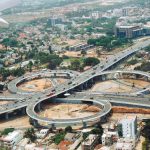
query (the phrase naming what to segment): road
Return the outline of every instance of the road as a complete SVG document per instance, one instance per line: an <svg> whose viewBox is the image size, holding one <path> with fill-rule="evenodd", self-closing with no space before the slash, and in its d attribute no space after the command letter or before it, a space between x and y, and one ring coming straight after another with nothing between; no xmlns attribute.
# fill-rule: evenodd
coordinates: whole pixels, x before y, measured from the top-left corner
<svg viewBox="0 0 150 150"><path fill-rule="evenodd" d="M16 102L18 103L13 103L13 105L9 105L9 106L4 108L4 110L1 109L0 112L1 114L4 113L20 108L28 106L26 110L29 117L40 122L45 122L49 124L55 124L59 123L59 120L51 120L47 118L43 118L38 116L34 110L36 105L43 101L51 98L56 97L61 94L78 87L81 86L98 75L103 74L103 70L104 71L123 60L129 56L130 56L136 52L146 47L150 44L150 39L143 41L137 43L123 51L118 53L107 60L103 61L97 65L81 74L77 74L71 78L71 79L64 83L55 87L55 89L49 89L43 92L33 93L27 92L26 94L31 95L26 98L25 98L21 101ZM26 77L23 76L11 82L8 87L9 89L12 93L23 94L22 91L20 92L17 87L17 84L24 80ZM149 101L144 101L144 99L140 101L136 102L136 100L132 101L129 100L131 99L127 99L126 104L131 105L136 104L143 107L145 105L150 106ZM118 98L117 100L113 99L107 99L103 98L102 97L101 102L103 101L108 102L108 100L112 103L119 103L117 104L124 103L122 104L126 103L122 101ZM94 96L92 100L93 101L98 102L96 96ZM64 120L63 123L67 123L69 122L71 123L69 120L65 121ZM93 117L89 117L88 121L93 119ZM107 114L103 112L105 114L101 114L102 116ZM83 97L86 98L86 95ZM62 123L62 121L60 119L61 123ZM74 123L74 119L72 123L73 123ZM60 71L55 71L58 72Z"/></svg>

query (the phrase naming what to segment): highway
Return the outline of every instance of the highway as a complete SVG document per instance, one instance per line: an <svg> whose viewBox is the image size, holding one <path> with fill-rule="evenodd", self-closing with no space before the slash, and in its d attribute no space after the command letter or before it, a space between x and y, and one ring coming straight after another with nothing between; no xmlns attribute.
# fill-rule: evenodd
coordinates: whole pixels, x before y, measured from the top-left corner
<svg viewBox="0 0 150 150"><path fill-rule="evenodd" d="M73 74L72 78L70 79L66 82L62 84L55 87L55 89L49 89L43 92L33 93L28 92L26 93L28 96L21 101L18 101L12 105L9 106L3 109L0 109L0 114L4 113L20 108L25 107L27 106L26 110L29 117L40 122L45 122L49 124L56 124L61 122L62 124L62 120L51 120L47 118L43 118L38 116L35 111L35 106L41 102L48 99L56 97L61 94L78 87L93 79L95 77L99 75L105 74L107 72L102 72L112 67L116 64L135 53L136 52L146 47L150 44L150 40L148 39L149 40L142 41L130 47L123 51L118 53L112 57L107 60L103 61L99 64L81 74L76 74L71 71L65 71ZM135 105L142 106L147 105L148 107L150 106L150 102L149 101L144 99L140 101L137 102L136 100L132 101L129 99L126 100L126 102L118 98L117 101L115 97L115 99L107 99L103 97L104 98L100 99L100 103L105 101L107 104L109 100L112 103L116 103L120 104L120 103L124 104L125 103L131 105ZM21 92L17 87L17 85L25 79L29 78L28 76L27 78L23 76L11 82L8 86L9 91L16 94L24 94L22 90ZM63 120L64 123L72 123L79 122L80 118L78 121L74 120ZM92 100L92 101L96 103L98 102L96 96L94 96ZM92 120L93 117L89 117L84 121L88 120L86 121ZM107 113L102 111L103 114L99 114L100 116L107 115L105 114ZM90 99L84 95L83 100L88 99ZM40 74L41 76L41 72L36 74L36 76ZM149 74L147 73L142 73L144 74L149 76ZM58 74L59 70L55 72ZM30 78L35 77L33 76L35 75L31 76L30 77ZM120 72L122 71L117 71ZM100 104L103 105L105 104Z"/></svg>
<svg viewBox="0 0 150 150"><path fill-rule="evenodd" d="M84 83L88 81L96 76L98 75L96 74L102 73L102 72L118 62L123 59L140 50L146 47L150 44L150 40L147 40L141 43L140 42L131 47L127 49L122 52L120 52L114 56L109 59L109 61L102 62L96 66L95 66L91 69L83 73L77 77L73 77L75 78L71 79L71 82L69 81L65 83L60 86L55 88L55 94L51 96L47 97L39 97L39 101L37 98L36 100L31 102L27 107L27 113L31 118L36 120L40 122L48 122L49 118L48 120L45 120L45 118L42 118L37 115L34 110L35 107L38 103L43 101L49 98L55 97L60 94L63 93L67 92L72 89L73 89L78 86L83 84ZM51 121L49 121L49 124L51 124ZM70 83L72 84L69 84Z"/></svg>

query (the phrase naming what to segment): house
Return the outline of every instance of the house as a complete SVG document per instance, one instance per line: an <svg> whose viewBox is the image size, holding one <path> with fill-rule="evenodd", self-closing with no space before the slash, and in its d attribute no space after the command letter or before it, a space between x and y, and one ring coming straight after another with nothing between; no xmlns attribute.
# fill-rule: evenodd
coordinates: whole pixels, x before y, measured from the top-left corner
<svg viewBox="0 0 150 150"><path fill-rule="evenodd" d="M85 140L85 141L82 142L82 150L93 150L95 147L100 141L100 139L99 135L90 134Z"/></svg>
<svg viewBox="0 0 150 150"><path fill-rule="evenodd" d="M5 137L0 140L3 141L4 145L8 146L9 147L13 147L13 146L18 144L23 138L23 133L24 135L23 131L19 130L14 130L16 131L11 132Z"/></svg>

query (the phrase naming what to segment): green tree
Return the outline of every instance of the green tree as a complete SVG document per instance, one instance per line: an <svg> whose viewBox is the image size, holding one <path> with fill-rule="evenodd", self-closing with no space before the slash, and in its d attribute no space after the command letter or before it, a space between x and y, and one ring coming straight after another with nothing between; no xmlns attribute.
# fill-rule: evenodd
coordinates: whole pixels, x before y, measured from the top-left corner
<svg viewBox="0 0 150 150"><path fill-rule="evenodd" d="M80 66L80 61L78 59L73 59L71 62L71 66L69 67L73 70L78 70Z"/></svg>
<svg viewBox="0 0 150 150"><path fill-rule="evenodd" d="M65 129L65 132L69 132L69 133L73 131L71 130L73 130L71 126L67 126Z"/></svg>
<svg viewBox="0 0 150 150"><path fill-rule="evenodd" d="M98 64L99 63L100 63L99 59L92 57L87 57L89 58L85 58L83 62L84 64L84 66L94 66Z"/></svg>
<svg viewBox="0 0 150 150"><path fill-rule="evenodd" d="M81 51L82 56L84 56L88 53L84 50Z"/></svg>
<svg viewBox="0 0 150 150"><path fill-rule="evenodd" d="M26 130L24 134L25 139L26 138L29 138L31 142L35 142L35 141L37 137L36 137L34 128L30 128Z"/></svg>
<svg viewBox="0 0 150 150"><path fill-rule="evenodd" d="M29 61L28 67L30 72L32 72L33 62L31 61Z"/></svg>
<svg viewBox="0 0 150 150"><path fill-rule="evenodd" d="M8 128L4 129L1 133L1 135L9 135L7 134L14 131L14 128Z"/></svg>

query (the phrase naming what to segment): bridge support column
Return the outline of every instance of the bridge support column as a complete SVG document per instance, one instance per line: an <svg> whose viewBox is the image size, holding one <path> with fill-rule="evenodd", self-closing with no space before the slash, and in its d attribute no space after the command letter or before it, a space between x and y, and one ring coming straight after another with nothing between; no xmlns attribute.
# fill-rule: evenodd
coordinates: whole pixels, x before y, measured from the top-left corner
<svg viewBox="0 0 150 150"><path fill-rule="evenodd" d="M5 119L8 120L9 118L9 114L7 112L5 115Z"/></svg>
<svg viewBox="0 0 150 150"><path fill-rule="evenodd" d="M106 76L104 75L102 75L102 81L105 81L106 80Z"/></svg>
<svg viewBox="0 0 150 150"><path fill-rule="evenodd" d="M84 83L84 88L87 89L88 87L88 82Z"/></svg>
<svg viewBox="0 0 150 150"><path fill-rule="evenodd" d="M67 74L67 78L70 78L70 74Z"/></svg>
<svg viewBox="0 0 150 150"><path fill-rule="evenodd" d="M148 77L145 77L144 80L147 81L148 81Z"/></svg>
<svg viewBox="0 0 150 150"><path fill-rule="evenodd" d="M56 73L54 73L54 79L56 77Z"/></svg>
<svg viewBox="0 0 150 150"><path fill-rule="evenodd" d="M80 89L83 90L84 89L83 85L80 85Z"/></svg>
<svg viewBox="0 0 150 150"><path fill-rule="evenodd" d="M22 108L22 115L25 115L26 113L26 108Z"/></svg>
<svg viewBox="0 0 150 150"><path fill-rule="evenodd" d="M87 123L85 122L83 122L83 127L86 128L87 127Z"/></svg>
<svg viewBox="0 0 150 150"><path fill-rule="evenodd" d="M38 111L42 110L41 109L41 106L40 102L37 106Z"/></svg>

